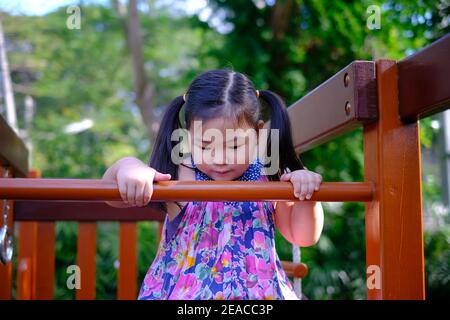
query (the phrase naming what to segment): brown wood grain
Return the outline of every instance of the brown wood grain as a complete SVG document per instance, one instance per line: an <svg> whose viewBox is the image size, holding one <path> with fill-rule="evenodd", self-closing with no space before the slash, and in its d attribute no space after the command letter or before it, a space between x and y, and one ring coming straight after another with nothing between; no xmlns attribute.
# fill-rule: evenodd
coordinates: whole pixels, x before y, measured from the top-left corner
<svg viewBox="0 0 450 320"><path fill-rule="evenodd" d="M424 273L421 178L419 132L419 125L418 121L405 126L398 117L397 67L394 61L380 60L377 64L378 94L379 108L379 122L364 126L364 148L365 180L373 182L376 187L373 201L366 203L366 259L367 267L376 266L380 271L380 287L368 288L368 299L425 299Z"/></svg>

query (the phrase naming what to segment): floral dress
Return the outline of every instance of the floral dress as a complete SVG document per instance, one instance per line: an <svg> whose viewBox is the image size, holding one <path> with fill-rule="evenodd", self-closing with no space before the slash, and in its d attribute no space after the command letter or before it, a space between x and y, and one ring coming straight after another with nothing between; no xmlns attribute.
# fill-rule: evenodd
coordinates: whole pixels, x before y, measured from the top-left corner
<svg viewBox="0 0 450 320"><path fill-rule="evenodd" d="M138 298L139 300L158 299L298 299L288 278L282 268L275 246L274 208L272 202L201 202L193 201L186 204L176 218L169 222L166 214L161 240L154 260L148 271L142 284ZM260 172L264 165L256 158L236 181L267 181L267 177ZM191 158L197 180L213 180L197 168Z"/></svg>

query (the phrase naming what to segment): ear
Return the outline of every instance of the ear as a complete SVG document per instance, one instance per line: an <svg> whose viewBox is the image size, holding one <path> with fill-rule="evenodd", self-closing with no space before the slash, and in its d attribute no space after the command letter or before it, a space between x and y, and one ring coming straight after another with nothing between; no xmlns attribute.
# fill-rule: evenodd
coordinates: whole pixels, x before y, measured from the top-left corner
<svg viewBox="0 0 450 320"><path fill-rule="evenodd" d="M259 120L257 125L258 129L258 130L263 128L265 123L264 122L263 120Z"/></svg>

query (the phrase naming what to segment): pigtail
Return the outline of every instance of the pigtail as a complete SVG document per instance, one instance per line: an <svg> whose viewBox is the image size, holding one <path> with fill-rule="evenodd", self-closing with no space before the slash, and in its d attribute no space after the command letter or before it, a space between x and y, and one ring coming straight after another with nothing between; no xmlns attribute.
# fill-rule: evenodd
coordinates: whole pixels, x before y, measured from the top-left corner
<svg viewBox="0 0 450 320"><path fill-rule="evenodd" d="M167 173L171 174L171 180L178 180L178 166L171 160L171 153L177 141L171 141L171 136L175 129L181 128L181 124L179 118L179 113L184 103L183 96L179 96L172 100L167 108L162 119L158 133L154 143L152 154L149 162L149 166L162 173ZM166 204L160 201L157 205L158 208L165 211L167 210ZM148 203L151 207L152 202Z"/></svg>
<svg viewBox="0 0 450 320"><path fill-rule="evenodd" d="M285 103L280 96L273 92L268 90L260 90L259 95L268 105L270 109L270 129L279 129L279 170L277 174L271 175L268 176L270 181L279 181L281 174L283 174L287 168L291 171L305 169L305 168L295 150L292 137L291 124ZM268 155L270 158L271 148L271 136L269 133L267 140L267 149Z"/></svg>

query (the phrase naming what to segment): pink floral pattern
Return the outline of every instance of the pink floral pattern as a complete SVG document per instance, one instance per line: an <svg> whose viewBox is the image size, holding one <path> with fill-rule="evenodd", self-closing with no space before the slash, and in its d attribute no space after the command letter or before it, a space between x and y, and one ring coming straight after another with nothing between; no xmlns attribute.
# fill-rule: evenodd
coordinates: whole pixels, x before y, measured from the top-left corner
<svg viewBox="0 0 450 320"><path fill-rule="evenodd" d="M166 229L169 222L167 215L163 228L162 238L158 248L156 256L147 273L141 287L138 300L153 299L297 299L290 282L282 268L275 246L274 206L272 202L194 202L187 203L180 214L183 214L174 235L167 240ZM267 182L267 177L261 174L262 163L257 158L238 180ZM197 180L212 180L199 170L195 166Z"/></svg>

